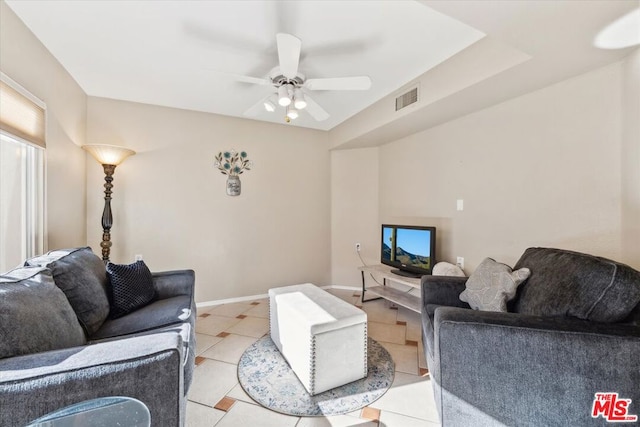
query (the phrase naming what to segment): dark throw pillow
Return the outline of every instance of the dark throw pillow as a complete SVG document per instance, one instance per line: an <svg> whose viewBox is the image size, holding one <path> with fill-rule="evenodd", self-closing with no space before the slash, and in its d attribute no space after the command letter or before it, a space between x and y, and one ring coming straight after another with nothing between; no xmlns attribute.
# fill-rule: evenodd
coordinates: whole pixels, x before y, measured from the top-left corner
<svg viewBox="0 0 640 427"><path fill-rule="evenodd" d="M86 341L84 332L75 313L64 294L55 284L50 271L42 267L22 267L0 275L0 337L0 359L27 354L84 345Z"/></svg>
<svg viewBox="0 0 640 427"><path fill-rule="evenodd" d="M122 265L110 263L107 264L107 272L110 281L111 299L111 310L110 317L114 319L121 317L134 311L148 304L156 299L156 292L153 283L152 275L149 269L143 261L138 261L129 265Z"/></svg>
<svg viewBox="0 0 640 427"><path fill-rule="evenodd" d="M109 302L107 294L107 285L108 281L104 264L98 256L94 254L90 247L76 248L51 251L46 254L26 260L25 265L47 267L52 273L55 284L63 291L76 314L86 334L90 336L96 332L108 317L109 311Z"/></svg>

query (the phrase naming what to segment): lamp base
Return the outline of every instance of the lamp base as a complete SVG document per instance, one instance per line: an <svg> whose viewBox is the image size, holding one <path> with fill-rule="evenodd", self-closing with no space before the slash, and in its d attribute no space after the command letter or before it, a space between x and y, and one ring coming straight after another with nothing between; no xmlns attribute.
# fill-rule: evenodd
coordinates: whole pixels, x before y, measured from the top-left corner
<svg viewBox="0 0 640 427"><path fill-rule="evenodd" d="M104 183L105 191L105 204L102 217L103 236L100 245L102 249L102 258L105 263L109 262L110 249L112 245L110 238L110 232L113 222L112 213L110 204L111 200L113 175L116 167L115 165L104 164L103 166L105 174L105 185Z"/></svg>

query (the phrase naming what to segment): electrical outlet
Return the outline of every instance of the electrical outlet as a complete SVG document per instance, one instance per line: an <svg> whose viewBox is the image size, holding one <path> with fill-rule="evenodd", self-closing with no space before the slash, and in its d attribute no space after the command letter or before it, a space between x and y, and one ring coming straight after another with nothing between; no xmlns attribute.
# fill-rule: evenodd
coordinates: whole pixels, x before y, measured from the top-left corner
<svg viewBox="0 0 640 427"><path fill-rule="evenodd" d="M462 269L464 269L464 258L462 257L457 257L457 266L461 268Z"/></svg>
<svg viewBox="0 0 640 427"><path fill-rule="evenodd" d="M360 243L356 243L355 246L357 252L360 252L361 248L361 244Z"/></svg>
<svg viewBox="0 0 640 427"><path fill-rule="evenodd" d="M143 255L141 254L137 254L134 256L134 260L137 262L138 261L142 261L143 259Z"/></svg>

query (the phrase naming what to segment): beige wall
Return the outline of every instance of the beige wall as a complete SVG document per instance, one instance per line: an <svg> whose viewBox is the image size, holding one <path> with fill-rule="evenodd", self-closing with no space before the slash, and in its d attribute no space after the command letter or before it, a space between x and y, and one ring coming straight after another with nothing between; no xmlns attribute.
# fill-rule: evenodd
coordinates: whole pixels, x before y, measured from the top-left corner
<svg viewBox="0 0 640 427"><path fill-rule="evenodd" d="M47 142L46 159L47 237L44 242L51 249L55 248L79 246L86 244L86 211L85 154L79 147L85 143L86 109L87 98L84 92L59 63L35 37L7 5L4 1L0 1L0 70L17 82L46 103L47 111L46 138Z"/></svg>
<svg viewBox="0 0 640 427"><path fill-rule="evenodd" d="M504 99L503 93L490 83L493 79L504 79L503 72L528 60L530 56L491 37L484 37L421 75L329 131L329 139L331 147L340 149L370 147L377 146L412 134L444 122L470 111L474 111L495 103L497 99ZM417 102L395 112L395 98L417 86L419 93ZM468 89L472 92L477 91L479 87L490 87L475 96L466 94ZM520 85L523 94L527 86Z"/></svg>
<svg viewBox="0 0 640 427"><path fill-rule="evenodd" d="M368 264L377 264L380 259L379 244L380 224L378 220L378 148L331 151L331 196L332 200L331 225L332 285L353 286L361 282L360 275L356 268L364 262ZM360 259L355 249L355 243L361 243Z"/></svg>
<svg viewBox="0 0 640 427"><path fill-rule="evenodd" d="M623 63L622 94L623 92L622 143L622 260L640 270L640 49L636 49Z"/></svg>
<svg viewBox="0 0 640 427"><path fill-rule="evenodd" d="M141 254L152 270L190 268L196 271L196 301L201 302L266 293L269 287L306 282L327 286L330 282L330 163L326 132L303 129L203 113L90 97L88 103L88 142L124 145L139 152L117 168L114 181L113 210L114 216L112 258L115 262L132 262L135 254ZM214 157L219 151L233 149L246 151L255 165L253 169L241 175L242 193L238 198L225 195L225 177L214 166ZM91 246L97 250L101 238L100 219L103 202L101 167L93 160L87 166L88 200L87 232Z"/></svg>
<svg viewBox="0 0 640 427"><path fill-rule="evenodd" d="M329 151L327 133L212 115L95 98L89 98L4 2L0 0L0 69L47 104L47 241L50 249L90 244L99 253L103 174L100 167L78 147L86 143L118 143L140 151L117 169L114 184L113 261L130 262L140 252L153 269L194 268L197 273L197 301L205 301L262 293L272 286L308 281L356 286L361 282L356 268L361 264L353 245L360 241L365 262L378 262L379 223L396 222L438 226L438 257L450 261L464 255L468 274L486 255L512 264L527 246L542 245L564 247L616 258L640 269L640 105L640 54L637 49L627 60L528 94L378 148ZM245 149L257 166L242 176L243 195L235 199L224 195L224 177L213 168L213 155L227 148ZM455 199L465 199L465 211L455 211Z"/></svg>
<svg viewBox="0 0 640 427"><path fill-rule="evenodd" d="M465 270L469 275L486 256L513 265L528 246L550 246L582 251L623 261L639 268L637 238L626 233L638 229L638 162L639 138L629 136L624 144L621 139L623 116L627 119L627 133L637 132L638 121L624 111L631 101L621 93L633 86L637 94L637 56L627 62L610 65L494 106L380 147L378 176L371 178L371 160L364 165L355 164L354 176L367 170L371 187L379 186L379 209L362 210L340 220L351 225L387 222L438 226L437 258L454 263L457 255L465 257ZM350 265L337 265L336 252L351 250L353 236L342 232L347 226L333 224L333 277L345 277L344 284L359 285L359 277L346 277ZM368 184L364 181L332 194L333 212L348 211L347 207ZM344 155L354 159L372 157L371 149L349 150ZM345 173L350 164L341 166L334 161L332 173ZM456 211L456 199L464 199L464 211ZM621 172L622 159L627 153L631 158ZM360 261L353 259L350 268L355 271ZM375 244L380 232L375 229ZM635 81L634 86L622 78ZM341 152L335 151L334 160Z"/></svg>
<svg viewBox="0 0 640 427"><path fill-rule="evenodd" d="M465 256L465 271L470 272L487 256L512 265L528 246L550 246L583 251L616 259L621 259L620 189L621 65L617 63L511 100L382 147L381 151L380 188L381 217L408 216L450 220L449 224L440 227L438 259L455 262L456 256ZM464 199L464 211L456 211L456 199Z"/></svg>

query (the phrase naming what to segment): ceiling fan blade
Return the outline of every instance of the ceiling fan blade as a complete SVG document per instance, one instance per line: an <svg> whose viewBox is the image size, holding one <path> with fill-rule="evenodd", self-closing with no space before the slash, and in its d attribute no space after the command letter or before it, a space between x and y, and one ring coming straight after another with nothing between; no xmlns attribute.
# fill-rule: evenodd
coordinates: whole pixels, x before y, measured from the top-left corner
<svg viewBox="0 0 640 427"><path fill-rule="evenodd" d="M366 90L370 89L372 83L369 76L356 76L354 77L324 78L320 79L309 79L304 82L304 87L310 90Z"/></svg>
<svg viewBox="0 0 640 427"><path fill-rule="evenodd" d="M228 78L240 82L255 84L260 85L269 85L273 83L269 79L249 76L232 73L222 72L214 72L219 76Z"/></svg>
<svg viewBox="0 0 640 427"><path fill-rule="evenodd" d="M250 117L254 117L264 112L266 112L264 104L267 100L273 96L273 94L269 94L269 95L265 97L249 108L245 111L244 111L243 115Z"/></svg>
<svg viewBox="0 0 640 427"><path fill-rule="evenodd" d="M317 121L323 121L329 118L329 114L318 104L308 95L305 94L305 99L307 103L305 110Z"/></svg>
<svg viewBox="0 0 640 427"><path fill-rule="evenodd" d="M254 77L250 76L236 75L234 77L236 81L249 83L261 85L267 85L271 84L271 81L267 79Z"/></svg>
<svg viewBox="0 0 640 427"><path fill-rule="evenodd" d="M301 40L292 35L284 33L279 33L276 35L280 69L284 76L291 79L295 78L298 72L298 68L301 48Z"/></svg>

